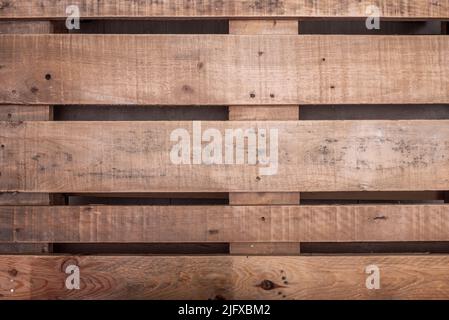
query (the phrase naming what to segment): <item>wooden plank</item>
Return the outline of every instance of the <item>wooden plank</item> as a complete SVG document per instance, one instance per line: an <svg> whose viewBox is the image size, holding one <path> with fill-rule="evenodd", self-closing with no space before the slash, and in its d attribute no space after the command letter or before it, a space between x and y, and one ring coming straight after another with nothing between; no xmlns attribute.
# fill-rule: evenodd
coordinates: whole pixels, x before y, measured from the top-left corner
<svg viewBox="0 0 449 320"><path fill-rule="evenodd" d="M447 299L449 295L449 257L445 255L438 256L334 256L280 257L210 256L0 256L0 293L3 299L196 299L200 300L213 299L274 299ZM64 272L69 265L78 265L80 273L80 290L69 290L64 286L68 275ZM366 273L366 268L373 265L377 266L380 274L380 290L367 289L366 283L370 275Z"/></svg>
<svg viewBox="0 0 449 320"><path fill-rule="evenodd" d="M387 104L392 103L415 104L449 103L449 38L445 36L371 36L243 35L239 36L231 35L1 35L0 40L0 100L4 104L35 104L56 105L67 104L108 105L253 105L362 104Z"/></svg>
<svg viewBox="0 0 449 320"><path fill-rule="evenodd" d="M449 241L449 206L443 205L365 205L343 206L180 206L60 206L46 207L34 206L0 207L0 242L14 242L111 243L190 242L240 242L255 243L278 242L311 242L414 241Z"/></svg>
<svg viewBox="0 0 449 320"><path fill-rule="evenodd" d="M53 119L53 108L49 106L38 106L0 105L0 121L48 121Z"/></svg>
<svg viewBox="0 0 449 320"><path fill-rule="evenodd" d="M280 121L246 122L242 121L184 122L173 121L165 122L0 122L0 165L1 171L0 192L86 193L123 192L130 193L169 192L284 192L381 191L396 191L449 190L449 120L418 120L414 121ZM265 151L274 151L269 164L248 164L246 157L244 164L220 164L175 164L173 157L180 143L179 139L171 142L170 137L175 130L184 129L183 134L192 136L214 128L220 133L251 130L272 135L273 144L267 143ZM249 146L234 142L240 151L247 152ZM189 144L190 139L186 136L184 143ZM223 150L222 163L227 155ZM278 154L277 166L275 159L276 150Z"/></svg>
<svg viewBox="0 0 449 320"><path fill-rule="evenodd" d="M297 20L285 20L281 21L273 20L231 20L229 23L229 30L230 34L238 35L259 34L298 34L299 28L299 24ZM299 106L278 107L262 106L255 107L247 106L229 106L229 120L233 121L272 120L299 120ZM230 193L229 198L230 205L273 204L283 204L288 205L299 204L300 198L299 193ZM248 253L258 254L276 251L280 253L299 253L299 244L288 246L277 245L275 248L270 244L263 245L245 244L234 243L230 243L230 253L244 253L246 249L250 249Z"/></svg>
<svg viewBox="0 0 449 320"><path fill-rule="evenodd" d="M229 248L231 255L247 255L245 256L254 255L262 256L265 255L269 256L292 255L292 256L300 254L300 243L294 243L277 242L257 243L231 242Z"/></svg>
<svg viewBox="0 0 449 320"><path fill-rule="evenodd" d="M414 192L352 192L348 193L344 192L338 192L328 193L324 192L316 193L304 193L301 195L303 200L323 200L327 199L332 200L360 200L387 201L436 201L444 199L444 192L433 192L418 191Z"/></svg>
<svg viewBox="0 0 449 320"><path fill-rule="evenodd" d="M27 21L0 21L0 34L49 34L54 32L54 25L49 21L31 21L33 22ZM1 8L0 11L1 14Z"/></svg>
<svg viewBox="0 0 449 320"><path fill-rule="evenodd" d="M55 194L41 193L0 193L0 205L46 205L63 204L64 200L62 195Z"/></svg>
<svg viewBox="0 0 449 320"><path fill-rule="evenodd" d="M3 254L43 254L52 252L52 244L44 243L0 243L0 253ZM1 295L0 298L1 300Z"/></svg>
<svg viewBox="0 0 449 320"><path fill-rule="evenodd" d="M299 29L298 20L229 20L229 34L240 35L248 35L252 34L267 35L287 35L298 34Z"/></svg>
<svg viewBox="0 0 449 320"><path fill-rule="evenodd" d="M288 120L299 120L299 106L229 106L229 120L234 121L271 120L287 121Z"/></svg>
<svg viewBox="0 0 449 320"><path fill-rule="evenodd" d="M210 0L197 0L191 1L177 0L155 1L126 0L110 1L87 0L3 0L0 4L0 18L7 19L55 18L66 19L66 7L70 5L77 5L83 18L213 18L287 17L308 18L365 18L367 7L372 5L379 6L383 18L406 19L443 19L449 17L449 2L445 0L440 0L436 6L433 1L411 0L363 0L359 1L323 0L318 1L298 0L273 1L267 0L256 1L246 0L220 1Z"/></svg>
<svg viewBox="0 0 449 320"><path fill-rule="evenodd" d="M300 193L285 192L287 193L264 193L251 192L247 193L229 193L229 203L232 205L294 205L300 203Z"/></svg>

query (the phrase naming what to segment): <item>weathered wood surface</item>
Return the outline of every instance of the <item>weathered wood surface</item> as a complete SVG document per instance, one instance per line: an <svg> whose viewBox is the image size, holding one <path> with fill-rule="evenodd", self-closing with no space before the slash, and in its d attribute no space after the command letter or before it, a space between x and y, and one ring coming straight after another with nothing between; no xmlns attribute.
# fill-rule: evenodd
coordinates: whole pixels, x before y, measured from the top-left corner
<svg viewBox="0 0 449 320"><path fill-rule="evenodd" d="M46 193L113 192L247 192L394 191L449 190L449 121L421 121L266 121L182 122L0 122L0 192L42 192ZM278 148L269 145L262 146L259 152L266 151L271 164L248 164L247 156L242 164L221 164L173 164L170 154L181 141L169 141L173 130L184 129L190 136L191 149L193 149L192 137L194 132L198 132L201 125L201 132L214 128L223 135L227 130L248 129L269 133L271 129L278 131ZM239 144L239 150L247 151L249 146ZM278 150L278 165L274 164L276 150ZM269 174L262 169L272 168ZM223 163L227 152L223 150Z"/></svg>
<svg viewBox="0 0 449 320"><path fill-rule="evenodd" d="M116 105L286 105L327 104L385 104L392 103L413 104L449 103L449 38L445 36L374 36L236 35L0 35L0 101L4 104L39 104L58 105L63 104Z"/></svg>
<svg viewBox="0 0 449 320"><path fill-rule="evenodd" d="M444 255L438 256L368 256L286 257L207 256L64 256L0 256L0 293L3 299L202 299L378 299L447 299L449 295L449 257ZM80 290L67 290L64 284L68 275L64 272L69 265L77 265L80 269ZM380 290L368 290L366 286L367 275L366 268L371 265L378 266L380 273Z"/></svg>
<svg viewBox="0 0 449 320"><path fill-rule="evenodd" d="M299 110L298 106L275 107L265 106L229 106L229 120L234 121L287 120L299 120ZM272 20L231 20L229 23L229 33L235 35L246 35L251 34L255 35L270 34L298 34L299 28L299 22L296 20L284 20L280 21ZM266 205L273 205L278 204L290 205L299 204L300 200L300 193L229 193L229 204L234 205L251 205L255 204ZM270 244L244 244L232 242L230 248L230 253L244 253L246 252L254 254L265 253L299 254L299 244L278 244L274 245Z"/></svg>
<svg viewBox="0 0 449 320"><path fill-rule="evenodd" d="M449 241L449 205L357 205L355 206L97 206L9 207L0 207L0 242L55 242L70 243L74 242L89 243L124 242L129 243L158 242L245 242L253 243L274 242L341 242L382 241Z"/></svg>
<svg viewBox="0 0 449 320"><path fill-rule="evenodd" d="M0 121L48 121L53 119L53 110L51 106L0 105ZM55 27L53 23L49 21L16 21L0 21L0 34L48 34L55 32ZM55 195L39 193L40 194L18 193L0 193L0 205L49 205L61 203L62 198ZM0 253L17 254L35 254L52 252L52 244L44 243L37 244L29 243L0 243Z"/></svg>
<svg viewBox="0 0 449 320"><path fill-rule="evenodd" d="M0 5L0 18L15 18L19 19L44 18L66 18L66 7L70 5L78 5L82 18L220 18L266 17L329 18L365 18L367 14L367 7L374 5L380 8L382 18L413 19L419 18L436 19L449 17L449 2L445 0L434 1L430 0L328 0L313 1L305 0L284 0L280 1L262 0L258 1L248 0L219 1L213 0L161 0L157 1L123 0L112 1L90 0L1 0Z"/></svg>

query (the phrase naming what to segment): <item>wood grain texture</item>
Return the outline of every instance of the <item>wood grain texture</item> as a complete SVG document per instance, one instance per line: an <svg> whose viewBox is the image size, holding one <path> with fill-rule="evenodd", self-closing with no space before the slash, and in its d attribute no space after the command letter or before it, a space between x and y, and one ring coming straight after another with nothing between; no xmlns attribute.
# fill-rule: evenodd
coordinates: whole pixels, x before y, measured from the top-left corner
<svg viewBox="0 0 449 320"><path fill-rule="evenodd" d="M252 243L275 242L336 242L389 241L449 241L449 205L355 205L353 206L111 206L64 206L42 207L37 206L15 207L0 207L0 242L32 242L91 243L122 242L129 243L160 242L164 243L181 242L247 242Z"/></svg>
<svg viewBox="0 0 449 320"><path fill-rule="evenodd" d="M66 6L71 5L79 5L82 18L213 18L273 17L322 18L366 18L366 8L371 5L377 5L381 10L381 14L384 18L407 19L425 18L436 19L449 17L449 2L445 0L434 1L430 0L322 0L318 1L300 0L286 0L280 1L262 0L258 1L248 0L219 1L213 0L162 0L156 1L122 0L112 1L90 0L1 0L0 5L0 18L15 18L19 19L42 18L66 18Z"/></svg>
<svg viewBox="0 0 449 320"><path fill-rule="evenodd" d="M53 119L53 110L51 106L28 106L6 105L0 105L0 121L29 121L33 120L42 121L48 121ZM0 34L49 34L55 31L55 25L49 21L0 21ZM0 193L0 205L50 205L58 203L62 198L55 195L45 194L9 193ZM26 254L33 253L35 254L51 252L52 246L44 243L38 244L29 243L25 244L9 243L2 243L0 246L0 253L13 253ZM0 3L0 12L1 8L6 3ZM0 64L0 69L4 66Z"/></svg>
<svg viewBox="0 0 449 320"><path fill-rule="evenodd" d="M229 245L229 251L231 255L260 256L266 255L269 256L296 256L300 254L300 243L278 242L264 242L260 243L250 242L231 242Z"/></svg>
<svg viewBox="0 0 449 320"><path fill-rule="evenodd" d="M299 120L299 106L229 106L229 120L234 121L273 120L285 121L292 120Z"/></svg>
<svg viewBox="0 0 449 320"><path fill-rule="evenodd" d="M300 203L300 193L260 193L253 193L229 193L229 203L233 205L294 205Z"/></svg>
<svg viewBox="0 0 449 320"><path fill-rule="evenodd" d="M445 36L382 36L256 35L17 35L0 35L0 101L4 104L39 104L58 105L63 104L114 105L254 105L361 104L386 104L390 103L415 104L448 103L449 99L449 38Z"/></svg>
<svg viewBox="0 0 449 320"><path fill-rule="evenodd" d="M298 34L299 28L299 22L296 20L284 20L280 21L274 20L231 20L229 23L229 33L236 35L246 35L251 34L255 35L270 34ZM299 120L299 110L298 106L275 107L265 106L252 107L250 106L229 106L229 120L233 121L270 120ZM292 205L299 204L300 198L300 193L229 193L229 204L237 205L265 204L263 205L277 204ZM243 253L249 248L249 253L265 253L269 252L288 253L299 253L299 244L287 245L277 245L274 249L273 245L267 244L260 244L256 246L253 244L240 244L235 242L230 244L230 253Z"/></svg>
<svg viewBox="0 0 449 320"><path fill-rule="evenodd" d="M0 245L0 254L44 254L52 252L52 244L44 243L5 243L1 242ZM0 298L1 300L1 295Z"/></svg>
<svg viewBox="0 0 449 320"><path fill-rule="evenodd" d="M265 121L256 122L228 121L201 122L202 132L213 127L223 134L228 129L278 130L278 163L276 175L262 175L260 170L269 165L233 164L173 164L169 154L178 142L170 142L172 131L183 128L192 138L194 122L11 122L0 122L0 165L1 171L0 192L94 193L115 192L135 193L160 192L282 192L359 191L444 191L449 189L449 121L416 120L418 121ZM247 144L240 150L247 150Z"/></svg>
<svg viewBox="0 0 449 320"><path fill-rule="evenodd" d="M49 21L19 21L0 21L0 34L49 34L53 33L55 29L53 24ZM1 7L1 1L0 3L0 9Z"/></svg>
<svg viewBox="0 0 449 320"><path fill-rule="evenodd" d="M0 205L43 205L60 204L64 203L62 195L43 193L0 193Z"/></svg>
<svg viewBox="0 0 449 320"><path fill-rule="evenodd" d="M244 20L229 20L229 34L240 35L258 34L259 35L293 35L299 33L299 20L255 20L248 19Z"/></svg>
<svg viewBox="0 0 449 320"><path fill-rule="evenodd" d="M220 256L66 256L0 256L0 293L3 299L197 299L201 300L212 299L390 299L447 299L449 295L449 256L386 256L270 257ZM78 265L80 269L80 290L67 290L64 285L67 276L64 272L69 265ZM376 265L380 270L380 290L368 290L365 285L368 276L365 272L365 268L370 265Z"/></svg>
<svg viewBox="0 0 449 320"><path fill-rule="evenodd" d="M53 120L53 108L49 106L41 106L7 105L0 105L0 121L48 121Z"/></svg>

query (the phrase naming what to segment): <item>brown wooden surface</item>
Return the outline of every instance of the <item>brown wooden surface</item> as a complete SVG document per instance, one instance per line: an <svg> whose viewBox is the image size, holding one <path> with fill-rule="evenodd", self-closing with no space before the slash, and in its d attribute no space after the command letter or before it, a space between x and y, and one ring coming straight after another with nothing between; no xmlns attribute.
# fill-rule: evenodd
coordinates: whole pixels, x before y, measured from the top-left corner
<svg viewBox="0 0 449 320"><path fill-rule="evenodd" d="M287 192L283 193L271 193L251 192L246 193L229 193L229 203L233 205L292 205L299 204L300 200L300 194L298 193Z"/></svg>
<svg viewBox="0 0 449 320"><path fill-rule="evenodd" d="M35 106L13 105L0 105L0 121L48 121L53 119L53 108L49 106Z"/></svg>
<svg viewBox="0 0 449 320"><path fill-rule="evenodd" d="M49 121L53 119L53 108L50 106L4 105L0 105L0 121ZM65 203L62 195L57 195L45 193L0 193L0 205L52 205ZM49 21L0 21L0 34L49 34L55 32L55 25ZM47 253L52 251L52 245L47 243L36 244L30 243L25 244L9 243L2 243L0 246L0 253L17 253L21 254L34 253ZM5 148L2 144L0 148Z"/></svg>
<svg viewBox="0 0 449 320"><path fill-rule="evenodd" d="M0 34L48 34L53 33L54 29L54 25L48 21L0 21ZM2 10L0 8L0 16Z"/></svg>
<svg viewBox="0 0 449 320"><path fill-rule="evenodd" d="M229 23L229 33L235 35L290 34L298 34L299 24L298 20L231 20ZM299 110L298 106L277 107L263 106L256 107L246 106L229 106L229 120L233 121L272 120L299 120ZM299 204L300 198L300 193L230 193L228 202L232 205L246 205L263 204L261 205L279 204L290 205ZM263 253L276 251L276 249L283 253L294 252L295 250L291 250L292 247L286 246L282 248L273 248L269 243L266 247L259 245L256 250L252 244L249 252L256 253ZM231 253L239 252L244 254L247 244L241 245L237 243L231 243L230 248ZM296 253L299 251L299 245L296 245Z"/></svg>
<svg viewBox="0 0 449 320"><path fill-rule="evenodd" d="M298 34L299 28L299 24L298 20L252 20L249 19L245 20L229 20L229 34L238 35L291 35Z"/></svg>
<svg viewBox="0 0 449 320"><path fill-rule="evenodd" d="M371 5L377 5L381 10L382 17L409 19L421 18L436 19L449 17L449 2L445 0L439 0L436 5L435 1L413 0L363 0L359 1L347 0L322 0L318 1L298 0L273 1L267 0L254 1L250 0L217 1L213 0L196 0L192 1L180 0L147 1L131 0L103 1L93 0L1 0L0 5L0 18L66 18L66 6L78 5L83 18L145 18L149 17L162 18L213 18L266 17L296 17L307 18L314 17L319 18L323 17L334 18L366 18L366 8Z"/></svg>
<svg viewBox="0 0 449 320"><path fill-rule="evenodd" d="M447 36L376 36L238 35L0 35L0 101L4 104L44 104L52 105L67 104L184 105L272 105L409 103L424 104L449 102L449 40Z"/></svg>
<svg viewBox="0 0 449 320"><path fill-rule="evenodd" d="M216 206L65 206L43 207L38 206L12 207L0 207L0 242L79 242L83 243L122 242L259 242L346 242L377 241L449 241L449 211L447 205L369 205L335 206Z"/></svg>
<svg viewBox="0 0 449 320"><path fill-rule="evenodd" d="M3 299L198 299L345 299L447 299L449 295L449 257L444 255L438 256L373 256L279 257L213 256L74 256L0 256L0 293ZM80 266L80 290L67 290L64 285L68 275L63 271L71 264ZM364 269L370 265L376 265L380 270L380 290L368 290L365 285L368 276Z"/></svg>
<svg viewBox="0 0 449 320"><path fill-rule="evenodd" d="M243 255L250 256L248 255L256 256L254 255L261 256L265 255L270 256L296 256L300 254L300 243L296 242L288 243L290 242L266 242L258 243L254 242L250 243L246 242L233 242L229 244L230 254L235 255Z"/></svg>
<svg viewBox="0 0 449 320"><path fill-rule="evenodd" d="M289 120L299 120L299 106L229 106L229 120L234 121L270 120L288 121Z"/></svg>
<svg viewBox="0 0 449 320"><path fill-rule="evenodd" d="M76 193L83 192L101 193L108 192L259 192L356 191L396 191L449 190L449 126L447 120L435 121L295 121L275 122L269 121L253 122L229 121L201 122L202 129L215 128L223 133L225 129L277 129L279 137L279 161L277 175L260 175L260 165L176 165L170 161L170 152L175 142L170 142L170 132L182 127L192 135L192 122L0 122L0 166L2 174L0 182L0 192L16 192Z"/></svg>

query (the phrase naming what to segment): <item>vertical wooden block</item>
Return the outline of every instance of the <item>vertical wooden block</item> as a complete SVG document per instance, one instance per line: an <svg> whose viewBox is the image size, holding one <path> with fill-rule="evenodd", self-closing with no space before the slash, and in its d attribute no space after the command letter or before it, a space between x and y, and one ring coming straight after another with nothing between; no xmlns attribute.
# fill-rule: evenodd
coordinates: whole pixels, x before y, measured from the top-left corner
<svg viewBox="0 0 449 320"><path fill-rule="evenodd" d="M299 106L229 106L229 121L273 120L286 121L299 119ZM274 34L278 35L289 34L298 34L299 26L297 20L231 20L229 28L231 34L237 35ZM300 193L229 193L229 205L295 205L300 203ZM272 254L295 255L299 254L299 243L230 243L230 254L263 255Z"/></svg>

